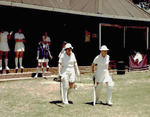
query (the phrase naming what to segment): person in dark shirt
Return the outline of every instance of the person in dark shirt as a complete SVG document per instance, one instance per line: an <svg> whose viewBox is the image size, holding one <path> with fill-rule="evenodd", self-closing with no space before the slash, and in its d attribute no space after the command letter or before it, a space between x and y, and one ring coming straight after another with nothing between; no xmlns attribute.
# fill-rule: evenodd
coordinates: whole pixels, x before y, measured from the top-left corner
<svg viewBox="0 0 150 117"><path fill-rule="evenodd" d="M49 58L52 59L52 56L50 50L49 45L46 41L46 37L45 36L41 37L43 38L43 41L39 42L37 50L37 56L38 64L36 73L35 77L38 77L39 70L41 67L42 71L41 69L43 75L42 75L45 79L44 72L45 74L45 69L47 68L44 68L48 65L46 65L47 61Z"/></svg>

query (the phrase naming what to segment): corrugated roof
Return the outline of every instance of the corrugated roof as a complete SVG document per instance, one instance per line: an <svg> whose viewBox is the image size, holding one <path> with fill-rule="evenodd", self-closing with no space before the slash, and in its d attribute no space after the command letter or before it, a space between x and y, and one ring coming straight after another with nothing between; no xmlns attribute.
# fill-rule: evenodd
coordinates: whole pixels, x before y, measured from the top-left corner
<svg viewBox="0 0 150 117"><path fill-rule="evenodd" d="M128 0L101 0L102 2L102 11L98 11L103 14L108 14L118 16L134 17L137 18L150 18L150 15L141 9L139 8L130 1Z"/></svg>
<svg viewBox="0 0 150 117"><path fill-rule="evenodd" d="M120 19L135 20L146 21L150 21L150 14L147 13L143 10L139 8L135 5L129 0L0 0L0 5L15 6L19 7L32 8L37 9L54 11L70 13L76 14L87 15L103 17L114 18Z"/></svg>

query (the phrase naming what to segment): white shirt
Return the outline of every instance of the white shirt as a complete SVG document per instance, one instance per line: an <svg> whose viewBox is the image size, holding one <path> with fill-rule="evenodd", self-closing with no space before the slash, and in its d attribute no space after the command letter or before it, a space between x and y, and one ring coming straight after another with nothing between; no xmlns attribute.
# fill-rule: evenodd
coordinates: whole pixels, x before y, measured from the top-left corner
<svg viewBox="0 0 150 117"><path fill-rule="evenodd" d="M61 63L62 67L61 73L64 73L66 71L70 71L74 70L74 64L76 61L76 60L75 56L73 52L72 51L70 56L69 57L66 53L65 51L63 54L62 53L59 59L59 63Z"/></svg>
<svg viewBox="0 0 150 117"><path fill-rule="evenodd" d="M7 39L9 39L7 37L9 33L6 31L2 33L1 33L0 37L1 35L1 43L7 43Z"/></svg>
<svg viewBox="0 0 150 117"><path fill-rule="evenodd" d="M17 39L21 40L25 39L25 37L23 33L15 33L14 38Z"/></svg>
<svg viewBox="0 0 150 117"><path fill-rule="evenodd" d="M96 78L96 82L107 82L112 81L112 80L109 74L108 68L109 62L109 57L110 59L109 55L107 55L104 57L103 58L101 54L97 56L96 56L93 62L95 64L97 64Z"/></svg>
<svg viewBox="0 0 150 117"><path fill-rule="evenodd" d="M142 56L139 52L137 52L133 59L134 59L135 63L137 59L138 60L138 64L142 61L143 57Z"/></svg>
<svg viewBox="0 0 150 117"><path fill-rule="evenodd" d="M51 42L51 41L49 36L46 37L46 42Z"/></svg>
<svg viewBox="0 0 150 117"><path fill-rule="evenodd" d="M103 58L101 54L97 56L96 56L93 62L93 63L98 65L98 69L96 70L99 70L108 69L109 61L109 57L110 59L109 55L107 55L104 57Z"/></svg>

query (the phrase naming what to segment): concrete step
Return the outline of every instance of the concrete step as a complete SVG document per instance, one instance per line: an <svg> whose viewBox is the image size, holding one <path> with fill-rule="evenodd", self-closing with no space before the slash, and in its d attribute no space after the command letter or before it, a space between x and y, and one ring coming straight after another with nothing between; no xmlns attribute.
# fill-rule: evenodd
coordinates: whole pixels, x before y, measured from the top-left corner
<svg viewBox="0 0 150 117"><path fill-rule="evenodd" d="M3 74L0 74L0 81L4 81L17 80L33 79L33 76L34 78L36 72L36 68L24 68L23 72L21 74L21 70L19 68L17 74L15 69L10 69L8 74L7 72L5 71L7 70L3 70ZM44 76L46 76L46 78L56 78L58 75L58 68L56 67L51 67L48 69L49 70L45 72ZM91 73L91 66L79 66L80 73L82 74L87 73ZM117 70L115 69L111 69L110 72L112 74L117 73ZM42 73L39 73L39 79L42 75ZM127 73L127 68L126 71Z"/></svg>
<svg viewBox="0 0 150 117"><path fill-rule="evenodd" d="M25 78L30 77L31 78L35 75L36 71L36 68L25 68L24 67L23 72L22 74L20 69L19 68L17 74L15 69L10 69L8 74L7 71L6 73L6 69L5 71L4 69L2 74L0 74L0 79L4 79L15 78ZM58 68L56 67L51 67L48 69L49 70L45 72L45 76L57 75L58 73ZM79 66L80 73L82 74L87 73L91 73L91 66ZM110 72L116 72L115 68L114 70L110 70ZM38 75L41 76L41 74Z"/></svg>
<svg viewBox="0 0 150 117"><path fill-rule="evenodd" d="M18 69L18 70L17 74L15 69L10 69L8 74L6 70L5 71L4 69L2 74L0 74L0 79L4 79L15 78L19 78L30 77L34 77L34 76L36 72L36 68L24 68L22 73L21 74L21 69ZM49 76L55 74L57 74L57 68L55 67L51 67L53 68L49 68L48 71L45 72L45 76ZM39 75L41 76L40 72Z"/></svg>
<svg viewBox="0 0 150 117"><path fill-rule="evenodd" d="M4 69L2 74L0 74L0 79L4 79L15 78L20 78L33 77L34 76L36 72L36 68L24 68L23 71L23 73L21 73L21 69L18 69L18 70L17 74L15 69L10 69L8 74L6 70L5 71ZM45 76L50 76L51 75L58 74L58 68L56 67L51 67L48 69L49 70L45 72ZM91 67L89 66L79 66L79 67L81 74L86 73L92 72L91 71ZM39 75L41 75L40 73Z"/></svg>

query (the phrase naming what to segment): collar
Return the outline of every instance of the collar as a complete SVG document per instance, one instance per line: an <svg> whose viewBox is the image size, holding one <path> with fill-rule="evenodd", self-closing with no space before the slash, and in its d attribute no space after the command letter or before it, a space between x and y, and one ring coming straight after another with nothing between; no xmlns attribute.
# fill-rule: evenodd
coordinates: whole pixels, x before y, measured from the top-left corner
<svg viewBox="0 0 150 117"><path fill-rule="evenodd" d="M100 52L100 57L104 59L105 58L106 58L107 54L106 55L104 58Z"/></svg>

